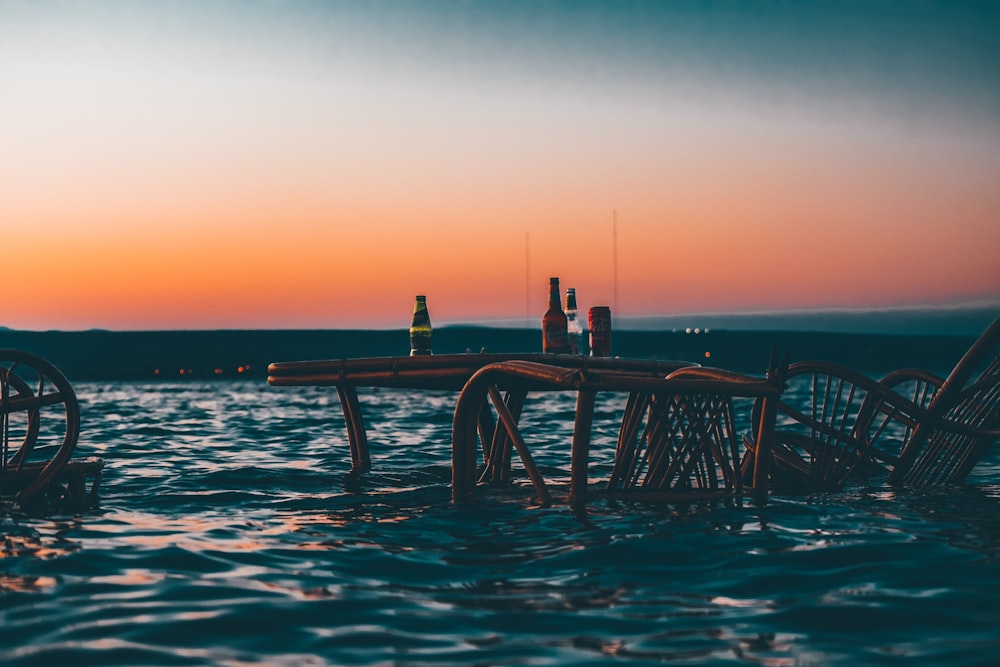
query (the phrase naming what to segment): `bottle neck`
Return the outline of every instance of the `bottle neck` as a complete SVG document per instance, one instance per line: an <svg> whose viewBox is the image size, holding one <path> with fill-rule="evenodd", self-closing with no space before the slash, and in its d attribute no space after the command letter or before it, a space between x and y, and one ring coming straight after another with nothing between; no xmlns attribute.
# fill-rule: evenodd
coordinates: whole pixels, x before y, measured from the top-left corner
<svg viewBox="0 0 1000 667"><path fill-rule="evenodd" d="M550 289L549 304L550 308L560 308L559 287L558 283L550 283Z"/></svg>

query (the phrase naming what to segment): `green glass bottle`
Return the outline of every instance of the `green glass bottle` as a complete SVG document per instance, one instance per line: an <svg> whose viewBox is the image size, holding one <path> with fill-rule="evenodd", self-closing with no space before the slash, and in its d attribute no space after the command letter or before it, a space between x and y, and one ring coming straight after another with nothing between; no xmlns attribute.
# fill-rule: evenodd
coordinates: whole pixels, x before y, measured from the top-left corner
<svg viewBox="0 0 1000 667"><path fill-rule="evenodd" d="M432 328L427 307L425 295L417 295L410 330L411 356L428 355L432 353L431 348Z"/></svg>

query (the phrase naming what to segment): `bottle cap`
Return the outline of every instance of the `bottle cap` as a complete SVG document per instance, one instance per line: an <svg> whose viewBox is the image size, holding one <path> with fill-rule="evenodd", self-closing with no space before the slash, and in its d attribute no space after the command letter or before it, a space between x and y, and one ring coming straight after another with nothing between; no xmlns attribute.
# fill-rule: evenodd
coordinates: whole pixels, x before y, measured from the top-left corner
<svg viewBox="0 0 1000 667"><path fill-rule="evenodd" d="M566 288L566 309L577 309L576 296L575 292L575 288Z"/></svg>

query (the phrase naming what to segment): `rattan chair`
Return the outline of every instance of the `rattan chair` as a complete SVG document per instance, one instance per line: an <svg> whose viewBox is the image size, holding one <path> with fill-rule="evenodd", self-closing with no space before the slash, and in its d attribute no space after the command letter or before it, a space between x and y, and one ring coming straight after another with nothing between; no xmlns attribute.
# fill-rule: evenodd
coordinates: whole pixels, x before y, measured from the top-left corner
<svg viewBox="0 0 1000 667"><path fill-rule="evenodd" d="M765 377L746 376L719 369L690 366L659 377L612 368L570 369L543 362L513 360L484 366L471 377L458 397L453 426L453 496L457 501L470 497L477 485L505 482L512 450L516 451L541 503L552 503L550 485L536 464L518 425L518 416L529 391L577 391L577 404L572 437L568 452L571 463L569 502L579 503L594 495L673 501L716 498L737 498L746 494L765 501L768 492L766 466L770 458L762 459L762 467L745 480L741 477L734 399L745 399L747 411L756 399L763 415L758 421L757 440L769 443L774 420L768 420L769 407L781 392L780 372L772 367ZM612 469L608 479L591 479L589 465L595 396L599 392L615 392L626 397ZM483 429L483 411L491 403L497 414L495 430ZM477 440L482 440L483 464L477 473Z"/></svg>
<svg viewBox="0 0 1000 667"><path fill-rule="evenodd" d="M904 444L889 476L889 482L913 485L934 485L961 482L992 445L1000 439L1000 319L998 319L980 337L961 359L928 402L928 417L919 421Z"/></svg>
<svg viewBox="0 0 1000 667"><path fill-rule="evenodd" d="M897 370L879 381L839 364L816 361L797 362L788 366L785 392L776 405L777 415L770 470L773 488L794 491L819 491L840 489L851 477L863 474L887 474L889 483L913 486L928 486L959 483L1000 436L1000 320L996 321L979 337L945 379L923 370ZM743 465L745 474L755 463L757 445L752 432L744 437L745 450Z"/></svg>
<svg viewBox="0 0 1000 667"><path fill-rule="evenodd" d="M80 416L78 400L71 384L57 367L39 356L21 350L0 349L0 495L12 497L23 505L49 500L71 501L77 503L90 501L96 496L103 468L103 461L96 457L73 459L80 432ZM93 480L90 489L85 488L88 480Z"/></svg>

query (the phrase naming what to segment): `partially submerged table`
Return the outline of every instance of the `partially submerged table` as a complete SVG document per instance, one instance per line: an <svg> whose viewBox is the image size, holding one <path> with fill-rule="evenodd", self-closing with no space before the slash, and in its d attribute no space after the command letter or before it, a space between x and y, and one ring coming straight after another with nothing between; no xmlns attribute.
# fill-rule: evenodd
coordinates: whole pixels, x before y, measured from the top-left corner
<svg viewBox="0 0 1000 667"><path fill-rule="evenodd" d="M744 478L759 499L766 497L768 455L756 456L754 468L741 475L732 416L732 397L760 399L755 428L765 451L773 431L773 409L769 400L780 396L780 382L773 368L761 378L701 367L689 362L541 354L468 354L380 357L270 363L268 381L271 386L332 386L338 390L350 445L352 472L361 473L371 469L367 435L357 389L383 387L419 390L449 390L457 393L452 446L452 494L454 501L471 498L478 481L505 482L512 447L517 452L541 502L551 502L551 496L518 429L518 418L529 391L576 391L578 395L571 452L571 501L584 500L588 494L587 470L595 394L606 390L628 394L616 452L616 465L608 487L624 494L646 491L667 495L742 494ZM478 450L484 458L481 476L477 471Z"/></svg>

